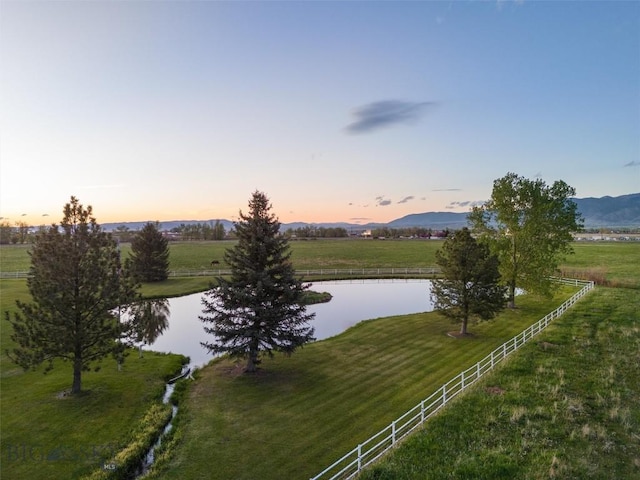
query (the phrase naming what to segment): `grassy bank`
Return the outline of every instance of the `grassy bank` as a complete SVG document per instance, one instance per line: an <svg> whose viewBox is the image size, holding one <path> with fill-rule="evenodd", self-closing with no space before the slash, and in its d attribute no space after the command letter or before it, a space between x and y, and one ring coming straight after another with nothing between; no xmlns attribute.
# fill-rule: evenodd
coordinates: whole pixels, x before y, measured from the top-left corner
<svg viewBox="0 0 640 480"><path fill-rule="evenodd" d="M278 356L263 363L261 372L251 377L241 373L244 365L220 359L203 369L191 389L179 416L182 439L169 463L157 478L168 479L202 478L219 479L256 479L308 478L425 398L443 383L540 318L568 297L574 290L562 289L552 301L543 301L530 297L522 297L519 310L506 312L494 321L472 327L474 338L456 339L446 336L455 326L438 314L428 313L384 318L360 323L337 337L308 345L291 357Z"/></svg>
<svg viewBox="0 0 640 480"><path fill-rule="evenodd" d="M61 395L71 384L71 368L58 365L54 371L46 375L41 372L24 372L14 368L3 368L0 393L1 411L2 451L0 477L10 479L70 479L89 474L126 445L133 427L141 420L149 407L159 402L164 389L164 380L180 369L180 358L175 355L146 353L142 360L132 353L119 372L114 361L105 361L100 372L86 372L83 376L84 393L75 397Z"/></svg>
<svg viewBox="0 0 640 480"><path fill-rule="evenodd" d="M132 429L143 417L151 405L160 401L166 380L181 369L181 356L149 353L140 359L134 351L126 359L120 371L112 358L105 359L99 372L83 372L83 394L74 398L63 393L71 387L72 370L70 365L57 361L53 371L44 375L41 370L24 372L7 358L5 350L11 347L10 326L3 316L0 326L0 426L1 436L0 479L73 479L88 474L97 468L127 443ZM29 300L25 280L0 280L1 310L14 311L16 299Z"/></svg>
<svg viewBox="0 0 640 480"><path fill-rule="evenodd" d="M600 288L588 296L552 325L534 342L527 345L503 367L488 376L474 388L426 424L424 430L409 439L379 464L369 469L361 478L368 480L486 479L550 479L623 479L640 478L640 406L640 364L637 359L640 345L640 293L622 289Z"/></svg>

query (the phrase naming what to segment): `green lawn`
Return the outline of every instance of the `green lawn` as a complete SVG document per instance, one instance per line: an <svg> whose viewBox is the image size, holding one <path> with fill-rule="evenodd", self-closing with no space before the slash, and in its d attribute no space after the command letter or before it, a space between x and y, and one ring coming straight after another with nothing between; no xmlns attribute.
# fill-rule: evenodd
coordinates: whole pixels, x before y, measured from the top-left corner
<svg viewBox="0 0 640 480"><path fill-rule="evenodd" d="M126 445L133 427L139 422L151 404L160 402L166 380L180 369L181 360L179 356L148 353L141 359L133 352L119 372L114 360L105 361L101 371L83 373L83 394L77 397L59 397L59 393L69 389L72 380L70 366L57 365L55 370L45 376L41 371L25 373L3 361L0 389L2 454L0 477L4 479L73 479L88 474Z"/></svg>
<svg viewBox="0 0 640 480"><path fill-rule="evenodd" d="M215 479L256 479L309 478L432 393L442 384L551 311L575 290L562 288L551 302L523 296L518 310L506 312L494 321L470 327L474 338L456 339L446 336L447 332L458 328L438 314L428 313L384 318L360 323L340 336L308 345L291 357L278 356L263 363L261 372L253 377L241 374L244 363L236 364L226 360L216 361L201 371L185 402L181 420L181 440L167 466L158 477L164 479L206 478Z"/></svg>
<svg viewBox="0 0 640 480"><path fill-rule="evenodd" d="M53 371L45 375L41 370L25 372L10 361L6 355L6 349L11 348L10 325L3 316L0 325L0 427L1 436L0 479L67 479L78 478L101 466L103 462L127 443L131 431L152 404L160 402L166 380L181 369L182 356L147 353L139 359L137 352L132 352L126 359L120 372L114 359L105 359L99 372L83 372L83 393L79 398L59 395L72 386L72 370L69 364L57 362ZM0 305L2 312L15 310L15 299L29 300L25 280L0 280Z"/></svg>
<svg viewBox="0 0 640 480"><path fill-rule="evenodd" d="M526 345L501 368L491 374L425 425L423 430L410 438L381 462L364 473L362 480L515 479L640 479L640 365L638 354L640 350L640 292L622 289L598 288L555 322L533 342Z"/></svg>

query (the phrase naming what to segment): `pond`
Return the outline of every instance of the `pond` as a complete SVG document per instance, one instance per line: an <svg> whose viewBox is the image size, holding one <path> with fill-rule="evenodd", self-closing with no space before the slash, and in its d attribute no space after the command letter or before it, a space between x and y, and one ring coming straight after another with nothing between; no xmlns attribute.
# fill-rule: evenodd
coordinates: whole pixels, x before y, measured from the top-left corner
<svg viewBox="0 0 640 480"><path fill-rule="evenodd" d="M432 310L430 299L430 281L414 279L387 280L358 280L315 282L311 284L311 290L330 293L333 297L331 302L307 306L307 311L316 314L312 324L315 328L315 336L318 341L341 333L362 320L428 311ZM193 367L203 366L213 358L200 344L201 341L209 341L213 338L204 332L202 323L198 318L202 313L201 293L168 299L168 326L152 344L143 348L156 351L177 353L189 356Z"/></svg>

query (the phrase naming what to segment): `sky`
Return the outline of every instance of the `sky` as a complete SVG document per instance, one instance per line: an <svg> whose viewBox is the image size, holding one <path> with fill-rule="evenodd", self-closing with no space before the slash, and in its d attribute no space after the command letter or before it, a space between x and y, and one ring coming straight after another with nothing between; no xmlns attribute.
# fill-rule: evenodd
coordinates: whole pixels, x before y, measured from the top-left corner
<svg viewBox="0 0 640 480"><path fill-rule="evenodd" d="M493 181L511 172L550 184L559 179L574 187L578 198L622 195L640 192L640 2L481 1L288 1L0 1L0 221L48 224L61 221L63 208L72 195L91 207L98 222L236 219L256 190L266 193L280 222L387 222L415 212L464 212L490 197Z"/></svg>

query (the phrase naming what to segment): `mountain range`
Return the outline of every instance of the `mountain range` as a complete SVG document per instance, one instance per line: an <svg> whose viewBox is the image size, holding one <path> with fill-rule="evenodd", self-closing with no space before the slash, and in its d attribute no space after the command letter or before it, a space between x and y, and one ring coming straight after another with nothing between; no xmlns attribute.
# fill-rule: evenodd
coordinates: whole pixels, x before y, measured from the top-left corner
<svg viewBox="0 0 640 480"><path fill-rule="evenodd" d="M640 193L635 193L614 197L607 196L598 198L574 198L578 211L582 214L585 228L640 228ZM442 212L424 212L404 216L386 223L376 223L358 224L345 222L307 223L303 222L283 223L281 229L286 230L311 226L329 228L344 228L348 231L369 229L385 227L396 228L420 227L436 229L456 229L467 225L466 217L468 213ZM213 219L209 220L180 220L160 222L162 230L170 230L181 225L198 224L208 224L213 226L218 220L228 232L233 226L233 222L225 219ZM111 231L120 226L125 226L131 230L139 230L146 222L136 222L106 223L101 226L107 231Z"/></svg>

